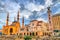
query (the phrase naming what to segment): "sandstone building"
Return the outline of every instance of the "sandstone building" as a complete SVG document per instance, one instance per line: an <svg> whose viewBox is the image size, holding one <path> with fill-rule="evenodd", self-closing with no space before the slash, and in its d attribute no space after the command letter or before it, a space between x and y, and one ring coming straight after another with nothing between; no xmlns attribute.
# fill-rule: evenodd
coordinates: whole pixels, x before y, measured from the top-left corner
<svg viewBox="0 0 60 40"><path fill-rule="evenodd" d="M52 18L54 30L60 30L60 13L58 14L56 14L52 16Z"/></svg>

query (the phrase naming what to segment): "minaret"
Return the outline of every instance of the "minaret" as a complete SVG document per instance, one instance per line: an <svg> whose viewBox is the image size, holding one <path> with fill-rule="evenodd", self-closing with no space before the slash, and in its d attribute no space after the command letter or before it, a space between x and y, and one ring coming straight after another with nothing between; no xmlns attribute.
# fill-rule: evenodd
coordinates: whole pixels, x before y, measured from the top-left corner
<svg viewBox="0 0 60 40"><path fill-rule="evenodd" d="M52 31L53 30L52 19L50 7L48 7L48 11L46 12L48 12L48 16L49 26L49 31Z"/></svg>
<svg viewBox="0 0 60 40"><path fill-rule="evenodd" d="M22 28L24 28L24 16L22 19Z"/></svg>
<svg viewBox="0 0 60 40"><path fill-rule="evenodd" d="M17 16L17 21L19 24L19 26L17 28L18 32L17 30L17 35L21 34L20 33L20 26L21 28L19 20L20 12L19 10Z"/></svg>
<svg viewBox="0 0 60 40"><path fill-rule="evenodd" d="M19 14L20 12L18 10L17 20L19 23Z"/></svg>
<svg viewBox="0 0 60 40"><path fill-rule="evenodd" d="M6 25L7 27L8 25L9 17L9 13L7 13Z"/></svg>

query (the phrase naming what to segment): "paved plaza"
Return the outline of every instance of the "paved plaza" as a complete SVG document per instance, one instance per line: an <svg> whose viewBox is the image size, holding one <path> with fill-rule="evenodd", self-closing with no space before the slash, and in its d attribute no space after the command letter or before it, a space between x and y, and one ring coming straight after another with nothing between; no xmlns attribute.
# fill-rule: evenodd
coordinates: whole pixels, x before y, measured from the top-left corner
<svg viewBox="0 0 60 40"><path fill-rule="evenodd" d="M0 40L24 40L24 38L20 38L19 36L0 36ZM60 40L60 37L43 37L39 38L35 37L37 38L33 38L30 40Z"/></svg>

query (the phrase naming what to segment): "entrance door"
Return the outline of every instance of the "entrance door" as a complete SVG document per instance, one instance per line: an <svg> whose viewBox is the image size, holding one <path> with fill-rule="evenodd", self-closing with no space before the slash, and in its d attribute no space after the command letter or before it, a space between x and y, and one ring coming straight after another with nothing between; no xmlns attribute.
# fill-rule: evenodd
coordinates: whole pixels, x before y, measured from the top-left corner
<svg viewBox="0 0 60 40"><path fill-rule="evenodd" d="M10 34L11 36L13 32L13 28L10 28Z"/></svg>

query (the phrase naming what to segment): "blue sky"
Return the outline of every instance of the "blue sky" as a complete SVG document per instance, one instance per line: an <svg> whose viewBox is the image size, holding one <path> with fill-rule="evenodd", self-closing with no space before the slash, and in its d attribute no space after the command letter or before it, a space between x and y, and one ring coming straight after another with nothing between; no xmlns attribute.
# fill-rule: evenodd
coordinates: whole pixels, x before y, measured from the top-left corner
<svg viewBox="0 0 60 40"><path fill-rule="evenodd" d="M9 24L12 24L10 23L14 21L14 17L18 16L17 15L18 10L20 9L20 22L22 25L22 19L23 15L25 20L24 19L25 23L26 24L30 24L28 23L32 20L41 20L47 22L48 22L47 10L47 6L48 8L50 5L52 13L51 14L53 15L59 13L60 13L60 0L0 0L0 30L4 24L5 26L6 20L6 15L8 11L10 15L9 18L10 16L9 20Z"/></svg>

